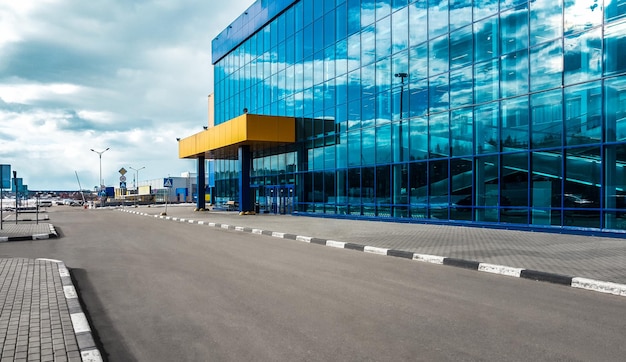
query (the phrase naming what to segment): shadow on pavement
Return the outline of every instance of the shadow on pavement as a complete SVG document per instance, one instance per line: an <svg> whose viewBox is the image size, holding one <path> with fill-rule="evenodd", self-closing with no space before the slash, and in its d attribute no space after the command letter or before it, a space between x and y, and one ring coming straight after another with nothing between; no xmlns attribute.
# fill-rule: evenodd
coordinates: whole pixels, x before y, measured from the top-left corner
<svg viewBox="0 0 626 362"><path fill-rule="evenodd" d="M132 355L122 337L115 328L112 322L106 313L104 308L100 300L94 292L94 288L89 278L88 272L84 269L70 268L70 273L79 296L80 303L92 329L92 335L104 361L126 361L133 362L138 360ZM107 340L111 341L106 350L92 317L97 318L99 328Z"/></svg>

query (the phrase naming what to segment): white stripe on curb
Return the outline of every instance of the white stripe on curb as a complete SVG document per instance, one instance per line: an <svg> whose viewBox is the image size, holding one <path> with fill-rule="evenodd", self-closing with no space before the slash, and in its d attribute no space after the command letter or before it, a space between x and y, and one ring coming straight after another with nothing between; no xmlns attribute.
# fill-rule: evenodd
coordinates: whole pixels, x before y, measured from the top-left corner
<svg viewBox="0 0 626 362"><path fill-rule="evenodd" d="M431 255L423 254L416 254L418 253L414 254L413 260L418 261L426 262L436 264L443 264L444 257Z"/></svg>
<svg viewBox="0 0 626 362"><path fill-rule="evenodd" d="M327 246L333 247L336 248L344 248L345 246L345 242L336 241L332 240L327 240L326 245Z"/></svg>
<svg viewBox="0 0 626 362"><path fill-rule="evenodd" d="M521 274L522 268L516 268L499 265L492 264L486 263L480 263L478 269L480 271L490 273L503 275L508 276L517 277L519 278Z"/></svg>
<svg viewBox="0 0 626 362"><path fill-rule="evenodd" d="M309 243L310 243L312 238L307 236L297 236L296 239L298 241Z"/></svg>
<svg viewBox="0 0 626 362"><path fill-rule="evenodd" d="M71 299L78 298L78 296L74 286L63 286L64 294L66 298L67 299Z"/></svg>
<svg viewBox="0 0 626 362"><path fill-rule="evenodd" d="M365 246L364 248L364 252L369 253L386 256L387 254L388 249L384 248L375 247L371 246Z"/></svg>
<svg viewBox="0 0 626 362"><path fill-rule="evenodd" d="M90 326L84 313L80 312L82 313L74 313L70 315L75 332L77 334L85 332L91 332Z"/></svg>
<svg viewBox="0 0 626 362"><path fill-rule="evenodd" d="M626 285L608 282L604 282L586 278L574 277L571 286L577 288L595 291L603 293L611 294L621 296L626 296Z"/></svg>
<svg viewBox="0 0 626 362"><path fill-rule="evenodd" d="M278 232L273 232L272 235L272 237L283 238L284 238L284 233Z"/></svg>

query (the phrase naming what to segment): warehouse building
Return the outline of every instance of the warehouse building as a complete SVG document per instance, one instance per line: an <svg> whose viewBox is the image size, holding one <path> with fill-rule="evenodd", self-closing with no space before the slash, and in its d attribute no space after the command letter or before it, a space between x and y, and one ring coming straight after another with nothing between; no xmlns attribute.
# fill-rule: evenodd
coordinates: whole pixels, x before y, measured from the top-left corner
<svg viewBox="0 0 626 362"><path fill-rule="evenodd" d="M626 29L626 0L489 0L485 1L455 0L410 1L406 0L258 0L212 41L214 88L211 112L215 125L179 141L179 157L198 159L198 174L204 174L207 160L211 160L211 191L214 204L237 201L241 212L257 208L263 212L470 225L584 233L619 233L626 230Z"/></svg>

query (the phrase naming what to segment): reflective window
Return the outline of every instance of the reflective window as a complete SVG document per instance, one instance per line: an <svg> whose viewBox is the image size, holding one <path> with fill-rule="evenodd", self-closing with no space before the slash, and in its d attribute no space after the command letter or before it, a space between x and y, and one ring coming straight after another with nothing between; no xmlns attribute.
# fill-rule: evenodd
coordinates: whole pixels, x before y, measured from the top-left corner
<svg viewBox="0 0 626 362"><path fill-rule="evenodd" d="M528 166L529 156L527 152L520 152L516 153L502 154L500 175L501 181L501 196L499 201L500 207L506 208L510 206L521 207L528 207ZM504 215L507 215L507 222L526 223L526 213L521 213L520 209L505 209Z"/></svg>
<svg viewBox="0 0 626 362"><path fill-rule="evenodd" d="M490 18L474 23L473 27L474 39L474 57L476 61L486 60L499 56L499 51L498 47L499 43L498 26L499 18L495 16Z"/></svg>
<svg viewBox="0 0 626 362"><path fill-rule="evenodd" d="M447 35L434 40L429 41L429 75L435 75L444 72L448 71L449 67L449 42Z"/></svg>
<svg viewBox="0 0 626 362"><path fill-rule="evenodd" d="M373 126L362 130L361 149L361 161L363 165L371 165L375 164L376 160L376 130Z"/></svg>
<svg viewBox="0 0 626 362"><path fill-rule="evenodd" d="M626 164L626 146L625 144L607 146L605 150L605 184L604 207L611 210L616 210L605 214L605 227L613 229L626 229L626 174L624 167Z"/></svg>
<svg viewBox="0 0 626 362"><path fill-rule="evenodd" d="M584 83L577 86L565 88L565 123L566 141L567 145L576 145L601 142L602 133L602 88L600 82Z"/></svg>
<svg viewBox="0 0 626 362"><path fill-rule="evenodd" d="M528 54L526 50L506 55L501 57L500 82L500 91L502 97L510 97L528 93Z"/></svg>
<svg viewBox="0 0 626 362"><path fill-rule="evenodd" d="M420 81L411 82L409 90L409 113L410 117L419 116L426 114L428 110L429 94L428 83L428 79L424 79Z"/></svg>
<svg viewBox="0 0 626 362"><path fill-rule="evenodd" d="M471 220L472 218L471 208L472 202L472 193L473 173L472 160L469 158L458 158L450 160L450 182L451 194L450 199L452 206L450 210L451 215L451 219L460 220Z"/></svg>
<svg viewBox="0 0 626 362"><path fill-rule="evenodd" d="M358 130L348 132L348 166L359 166L361 163L361 132Z"/></svg>
<svg viewBox="0 0 626 362"><path fill-rule="evenodd" d="M448 22L449 17L448 10L449 6L448 4L448 0L427 0L428 4L428 28L429 38L431 39L446 33L448 32L449 20Z"/></svg>
<svg viewBox="0 0 626 362"><path fill-rule="evenodd" d="M606 113L606 140L610 142L615 141L626 141L626 77L621 77L609 79L605 81L605 104L604 108Z"/></svg>
<svg viewBox="0 0 626 362"><path fill-rule="evenodd" d="M426 26L428 18L428 1L417 1L410 5L409 6L409 40L411 46L415 46L424 42L427 40L427 30Z"/></svg>
<svg viewBox="0 0 626 362"><path fill-rule="evenodd" d="M537 148L558 147L562 146L563 115L562 98L561 89L531 95L532 138L532 148Z"/></svg>
<svg viewBox="0 0 626 362"><path fill-rule="evenodd" d="M564 30L566 34L576 32L587 30L602 23L602 2L595 0L564 0Z"/></svg>
<svg viewBox="0 0 626 362"><path fill-rule="evenodd" d="M562 83L563 61L563 50L561 44L561 40L549 42L530 49L530 66L531 74L530 79L531 91L539 91L556 87L560 87Z"/></svg>
<svg viewBox="0 0 626 362"><path fill-rule="evenodd" d="M473 115L472 108L462 108L450 112L450 142L452 146L451 149L451 156L458 156L473 155Z"/></svg>
<svg viewBox="0 0 626 362"><path fill-rule="evenodd" d="M347 20L348 34L354 33L360 30L361 24L360 15L360 11L361 7L360 0L346 0L347 10Z"/></svg>
<svg viewBox="0 0 626 362"><path fill-rule="evenodd" d="M530 42L531 46L555 39L562 36L562 14L563 10L562 5L562 0L530 0Z"/></svg>
<svg viewBox="0 0 626 362"><path fill-rule="evenodd" d="M502 145L501 151L515 151L519 149L527 149L529 144L529 106L527 97L521 97L503 101L501 102L501 136L500 140Z"/></svg>
<svg viewBox="0 0 626 362"><path fill-rule="evenodd" d="M602 29L598 28L587 32L575 34L565 38L564 69L564 80L566 85L600 78L602 71Z"/></svg>
<svg viewBox="0 0 626 362"><path fill-rule="evenodd" d="M604 53L605 64L604 69L605 75L620 73L626 71L626 58L624 55L624 49L626 49L626 21L622 21L622 22L610 24L605 26L605 55Z"/></svg>
<svg viewBox="0 0 626 362"><path fill-rule="evenodd" d="M428 127L429 143L429 158L440 158L449 156L449 114L446 112L430 116Z"/></svg>
<svg viewBox="0 0 626 362"><path fill-rule="evenodd" d="M499 137L498 126L500 117L499 116L499 103L491 103L482 106L476 107L475 110L474 122L475 128L474 132L476 145L475 149L478 154L494 153L498 151Z"/></svg>
<svg viewBox="0 0 626 362"><path fill-rule="evenodd" d="M458 107L472 104L473 98L472 77L473 79L472 68L471 66L466 68L457 70L450 73L450 108Z"/></svg>
<svg viewBox="0 0 626 362"><path fill-rule="evenodd" d="M493 60L474 65L474 99L475 103L481 103L499 99L499 59L493 59Z"/></svg>
<svg viewBox="0 0 626 362"><path fill-rule="evenodd" d="M392 123L392 148L393 162L400 162L409 161L409 155L410 157L409 148L410 142L409 138L410 134L409 128L409 124L407 120L400 120L402 121Z"/></svg>
<svg viewBox="0 0 626 362"><path fill-rule="evenodd" d="M422 160L427 158L428 154L428 122L427 118L423 117L412 118L409 122L410 134L410 147L409 151L411 160Z"/></svg>
<svg viewBox="0 0 626 362"><path fill-rule="evenodd" d="M392 15L392 35L393 53L403 50L408 48L409 44L409 35L408 31L409 27L408 8L405 8L397 12Z"/></svg>
<svg viewBox="0 0 626 362"><path fill-rule="evenodd" d="M497 13L498 9L498 0L484 0L479 2L474 0L474 5L473 9L474 19L479 20Z"/></svg>
<svg viewBox="0 0 626 362"><path fill-rule="evenodd" d="M376 127L376 164L387 163L391 163L391 126L392 125L388 124L380 127Z"/></svg>
<svg viewBox="0 0 626 362"><path fill-rule="evenodd" d="M475 173L475 196L472 204L479 208L475 210L475 220L479 221L496 222L498 221L499 189L499 177L498 173L499 167L498 156L485 156L476 158L474 171Z"/></svg>
<svg viewBox="0 0 626 362"><path fill-rule="evenodd" d="M411 163L409 166L409 182L410 192L409 194L411 207L410 212L412 218L426 218L427 211L426 206L427 206L428 186L428 162L420 162L418 163Z"/></svg>
<svg viewBox="0 0 626 362"><path fill-rule="evenodd" d="M372 63L375 59L376 53L376 38L375 40L376 29L374 26L370 26L361 32L361 64L364 65Z"/></svg>
<svg viewBox="0 0 626 362"><path fill-rule="evenodd" d="M521 7L502 13L500 19L500 26L501 48L502 54L504 54L520 50L528 47L528 10L527 6L521 6Z"/></svg>
<svg viewBox="0 0 626 362"><path fill-rule="evenodd" d="M380 20L376 23L376 58L379 59L389 56L391 54L392 46L391 21L391 17L387 17Z"/></svg>
<svg viewBox="0 0 626 362"><path fill-rule="evenodd" d="M607 20L610 20L620 18L626 16L626 0L605 0L605 16Z"/></svg>
<svg viewBox="0 0 626 362"><path fill-rule="evenodd" d="M409 52L410 80L417 80L428 77L428 43L424 43L418 46L410 48Z"/></svg>
<svg viewBox="0 0 626 362"><path fill-rule="evenodd" d="M445 110L449 108L449 86L448 73L445 73L438 76L433 77L429 79L429 112L432 113Z"/></svg>
<svg viewBox="0 0 626 362"><path fill-rule="evenodd" d="M428 179L429 183L428 214L430 218L439 219L448 219L449 201L449 179L448 160L429 161L429 168Z"/></svg>
<svg viewBox="0 0 626 362"><path fill-rule="evenodd" d="M458 29L471 23L472 19L472 0L449 0L450 4L450 12L449 16L450 20L450 30Z"/></svg>
<svg viewBox="0 0 626 362"><path fill-rule="evenodd" d="M592 210L600 207L600 184L601 176L600 147L585 147L583 148L571 148L566 150L564 185L562 200L557 200L562 202L564 210L564 225L571 226L600 228L600 215L598 211Z"/></svg>
<svg viewBox="0 0 626 362"><path fill-rule="evenodd" d="M376 18L376 0L361 0L361 28L365 27L375 22Z"/></svg>
<svg viewBox="0 0 626 362"><path fill-rule="evenodd" d="M458 30L450 34L450 69L464 66L472 63L473 59L473 50L472 27L468 26Z"/></svg>

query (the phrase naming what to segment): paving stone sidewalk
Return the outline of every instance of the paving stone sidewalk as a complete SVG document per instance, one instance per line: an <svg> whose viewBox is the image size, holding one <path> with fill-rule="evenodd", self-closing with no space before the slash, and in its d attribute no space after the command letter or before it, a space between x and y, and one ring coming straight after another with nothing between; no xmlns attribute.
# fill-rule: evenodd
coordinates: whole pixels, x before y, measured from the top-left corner
<svg viewBox="0 0 626 362"><path fill-rule="evenodd" d="M42 259L9 258L0 260L0 361L102 361L100 354L93 340L87 319L83 313L70 277L69 271L61 261Z"/></svg>

